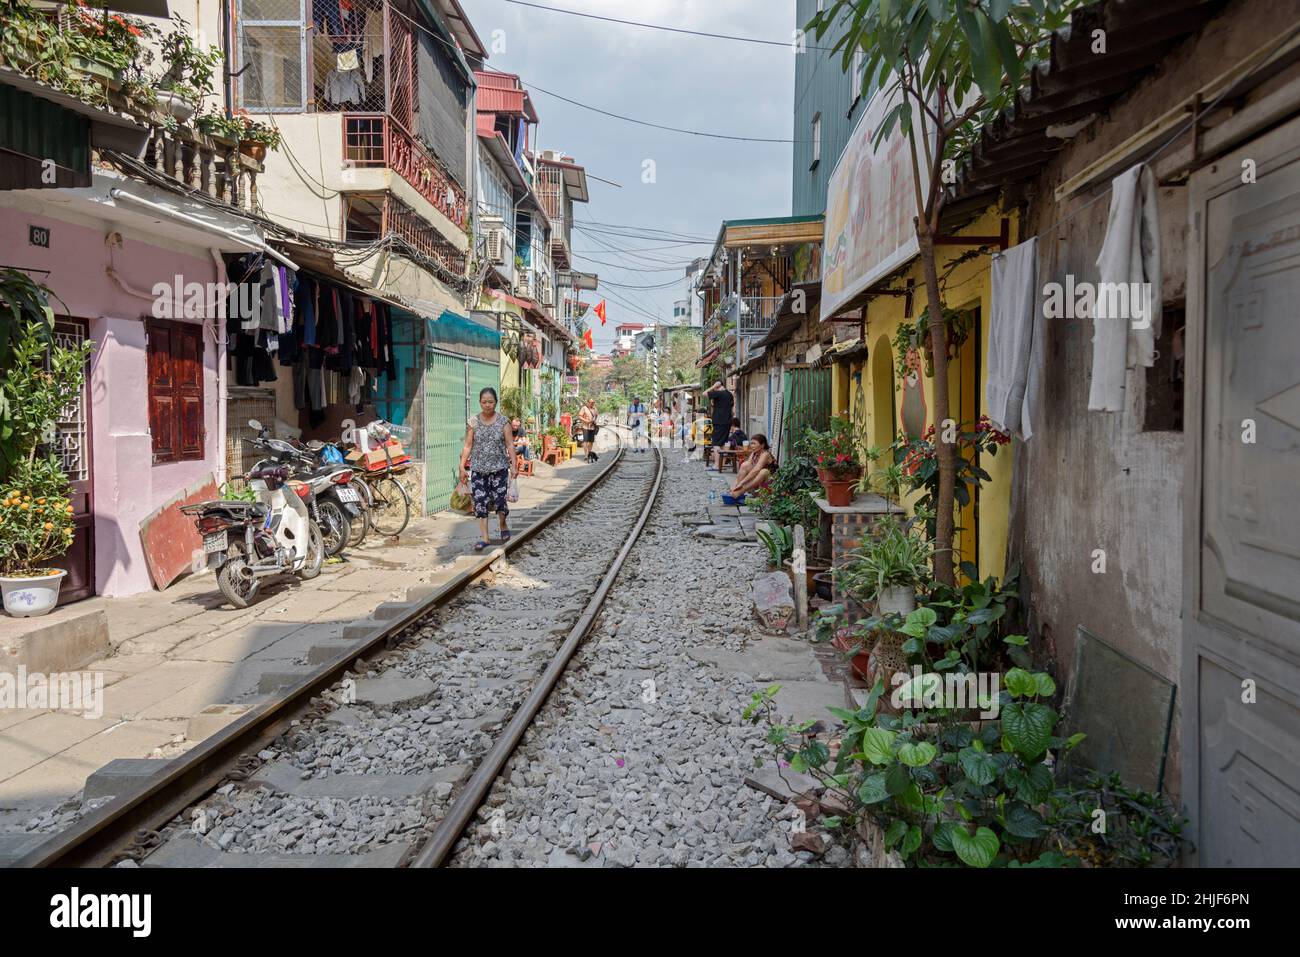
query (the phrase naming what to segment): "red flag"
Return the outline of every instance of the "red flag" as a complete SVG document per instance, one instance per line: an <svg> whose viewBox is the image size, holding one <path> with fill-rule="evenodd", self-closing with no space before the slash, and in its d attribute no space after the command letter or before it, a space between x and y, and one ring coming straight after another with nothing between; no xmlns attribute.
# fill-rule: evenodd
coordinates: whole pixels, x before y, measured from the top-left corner
<svg viewBox="0 0 1300 957"><path fill-rule="evenodd" d="M602 325L606 324L606 304L603 298L594 309L595 314L598 316Z"/></svg>
<svg viewBox="0 0 1300 957"><path fill-rule="evenodd" d="M591 330L589 328L584 331L583 338L584 343L589 350L594 350L594 344Z"/></svg>

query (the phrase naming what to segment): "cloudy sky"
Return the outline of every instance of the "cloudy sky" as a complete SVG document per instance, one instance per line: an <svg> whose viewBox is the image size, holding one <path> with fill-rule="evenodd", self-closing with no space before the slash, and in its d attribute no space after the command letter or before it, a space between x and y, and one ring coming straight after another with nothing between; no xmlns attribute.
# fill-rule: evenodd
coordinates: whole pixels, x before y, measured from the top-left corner
<svg viewBox="0 0 1300 957"><path fill-rule="evenodd" d="M723 220L790 214L792 146L788 143L735 142L652 129L591 112L540 91L537 87L600 109L667 126L738 136L789 140L792 135L794 56L790 48L696 37L550 12L501 0L461 0L489 55L488 66L521 75L539 113L539 145L571 154L592 176L617 183L621 188L589 178L591 202L575 211L578 228L587 219L598 232L573 231L577 267L599 274L610 321L603 330L595 323L596 350L606 351L618 321L649 321L632 306L670 320L673 301L684 297L684 265L693 257L707 254ZM794 0L535 0L541 5L679 28L789 42L795 23ZM639 229L662 230L708 243L665 247L674 240L628 237ZM648 161L652 161L653 182L642 182ZM630 289L667 284L663 289Z"/></svg>

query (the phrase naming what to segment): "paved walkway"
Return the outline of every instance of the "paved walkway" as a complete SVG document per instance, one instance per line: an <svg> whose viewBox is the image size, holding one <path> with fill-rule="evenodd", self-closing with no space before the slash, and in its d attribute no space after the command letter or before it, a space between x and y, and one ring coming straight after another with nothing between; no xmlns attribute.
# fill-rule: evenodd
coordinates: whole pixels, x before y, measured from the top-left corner
<svg viewBox="0 0 1300 957"><path fill-rule="evenodd" d="M398 541L384 541L372 534L360 549L349 549L314 581L274 580L253 607L238 611L225 604L210 573L184 579L167 590L120 599L93 598L74 607L105 609L113 653L83 669L104 674L103 715L93 719L67 712L22 709L0 711L0 831L19 825L38 811L59 805L80 792L87 776L115 758L170 757L192 747L190 719L212 704L255 701L261 675L304 662L309 647L340 636L346 624L365 619L383 602L404 598L409 588L443 582L457 573L457 560L470 556L479 531L472 517L451 512L414 520ZM512 529L521 530L568 496L570 488L587 480L594 469L575 459L556 468L539 464L536 476L520 479L521 499L511 516Z"/></svg>

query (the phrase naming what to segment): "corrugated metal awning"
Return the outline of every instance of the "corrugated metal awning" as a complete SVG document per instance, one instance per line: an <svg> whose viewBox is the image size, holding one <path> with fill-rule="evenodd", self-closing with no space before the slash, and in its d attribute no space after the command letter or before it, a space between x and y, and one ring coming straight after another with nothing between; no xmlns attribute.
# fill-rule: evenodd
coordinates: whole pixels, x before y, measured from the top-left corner
<svg viewBox="0 0 1300 957"><path fill-rule="evenodd" d="M1033 69L1028 86L1018 94L1015 104L985 126L969 160L958 173L952 196L958 199L990 192L1033 178L1078 133L1158 67L1172 49L1203 26L1224 4L1225 0L1104 0L1073 11L1070 26L1051 36L1049 60ZM1103 31L1106 44L1105 56L1093 52L1094 31Z"/></svg>

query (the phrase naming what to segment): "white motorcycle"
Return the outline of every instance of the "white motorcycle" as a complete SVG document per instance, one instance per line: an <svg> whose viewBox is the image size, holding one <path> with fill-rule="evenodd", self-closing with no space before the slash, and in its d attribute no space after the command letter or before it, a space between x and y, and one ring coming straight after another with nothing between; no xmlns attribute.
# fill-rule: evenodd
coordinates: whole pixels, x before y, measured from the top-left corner
<svg viewBox="0 0 1300 957"><path fill-rule="evenodd" d="M307 503L313 492L306 482L289 482L290 468L262 461L246 477L257 501L227 500L205 502L182 507L181 512L195 516L195 524L203 539L203 550L207 567L215 567L219 588L231 604L242 609L253 602L265 577L294 573L306 581L318 576L324 560L324 540L319 526L311 518ZM255 419L248 424L260 433L262 427Z"/></svg>

